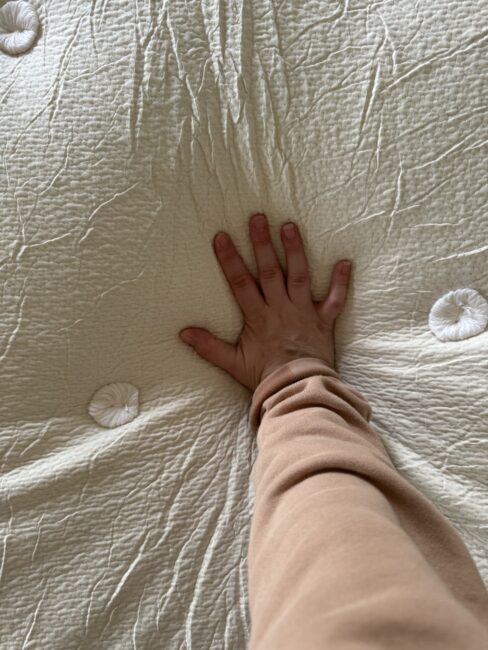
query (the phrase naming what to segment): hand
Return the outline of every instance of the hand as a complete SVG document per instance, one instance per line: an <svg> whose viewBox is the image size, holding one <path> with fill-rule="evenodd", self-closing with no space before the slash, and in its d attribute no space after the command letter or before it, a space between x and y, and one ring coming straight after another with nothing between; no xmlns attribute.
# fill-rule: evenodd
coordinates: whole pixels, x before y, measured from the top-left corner
<svg viewBox="0 0 488 650"><path fill-rule="evenodd" d="M352 263L345 260L335 264L327 297L321 303L312 300L308 267L301 237L297 226L289 221L281 228L281 238L286 254L287 274L286 281L270 238L267 219L259 213L251 218L249 228L259 275L260 287L247 268L229 236L224 233L218 233L214 240L215 253L243 314L244 322L237 344L233 345L220 340L203 328L186 328L180 332L180 337L194 348L201 357L224 370L240 383L252 390L268 375L282 365L292 360L305 357L320 358L334 368L334 324L346 301Z"/></svg>

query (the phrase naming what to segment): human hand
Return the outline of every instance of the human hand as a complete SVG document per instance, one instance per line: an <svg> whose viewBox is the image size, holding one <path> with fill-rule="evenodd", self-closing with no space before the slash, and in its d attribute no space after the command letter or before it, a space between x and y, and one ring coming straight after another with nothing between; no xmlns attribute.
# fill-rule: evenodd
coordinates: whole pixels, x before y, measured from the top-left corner
<svg viewBox="0 0 488 650"><path fill-rule="evenodd" d="M249 228L258 270L260 287L247 268L229 236L224 233L218 233L213 241L215 253L243 314L244 324L237 343L233 345L220 340L205 329L192 327L181 331L179 336L203 358L224 370L240 383L252 390L268 375L282 365L292 360L305 357L320 358L334 368L334 324L346 301L352 263L346 260L337 262L334 267L327 297L319 303L312 300L308 267L301 237L297 226L292 224L291 238L287 237L288 222L281 228L281 237L286 256L287 274L285 278L271 241L266 217L259 213L250 219Z"/></svg>

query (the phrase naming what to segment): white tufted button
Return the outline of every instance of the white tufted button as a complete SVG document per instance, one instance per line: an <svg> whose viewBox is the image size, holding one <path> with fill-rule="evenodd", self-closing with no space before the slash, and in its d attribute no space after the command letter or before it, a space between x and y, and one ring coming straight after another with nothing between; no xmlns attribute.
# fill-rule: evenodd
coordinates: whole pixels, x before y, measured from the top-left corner
<svg viewBox="0 0 488 650"><path fill-rule="evenodd" d="M88 408L88 412L95 421L105 427L112 428L125 424L131 421L138 415L139 407L139 392L137 388L131 384L120 382L106 385L100 388L93 396Z"/></svg>
<svg viewBox="0 0 488 650"><path fill-rule="evenodd" d="M36 12L30 3L23 0L16 0L5 3L0 9L0 49L9 54L13 55L25 52L32 47L39 31L39 20Z"/></svg>
<svg viewBox="0 0 488 650"><path fill-rule="evenodd" d="M452 341L461 340L479 334L485 329L488 322L488 303L475 289L463 288L449 292L437 300L432 307L429 316L429 326L434 335L441 341Z"/></svg>

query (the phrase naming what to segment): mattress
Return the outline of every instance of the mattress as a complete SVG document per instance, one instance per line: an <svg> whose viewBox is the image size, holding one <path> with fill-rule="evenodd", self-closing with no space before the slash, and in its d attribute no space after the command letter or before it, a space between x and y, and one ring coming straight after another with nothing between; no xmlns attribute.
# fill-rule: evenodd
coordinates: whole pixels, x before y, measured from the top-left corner
<svg viewBox="0 0 488 650"><path fill-rule="evenodd" d="M212 251L211 241L218 229L230 233L252 272L256 270L246 225L251 213L265 211L281 262L285 262L277 230L289 217L301 225L311 270L314 299L324 298L333 262L347 256L355 263L348 303L336 326L337 368L344 380L359 389L373 406L372 420L400 471L439 507L461 534L488 584L488 537L487 332L458 341L442 342L428 328L431 305L448 290L471 288L488 298L488 223L486 217L486 68L488 8L484 0L287 0L139 0L130 3L111 0L34 0L41 30L31 50L15 56L0 52L1 317L0 322L0 648L5 649L245 649L249 635L246 558L254 496L251 479L256 448L247 417L251 393L179 341L178 330L191 325L205 327L228 342L237 340L242 318ZM138 416L110 429L95 422L87 410L96 390L118 381L138 390Z"/></svg>

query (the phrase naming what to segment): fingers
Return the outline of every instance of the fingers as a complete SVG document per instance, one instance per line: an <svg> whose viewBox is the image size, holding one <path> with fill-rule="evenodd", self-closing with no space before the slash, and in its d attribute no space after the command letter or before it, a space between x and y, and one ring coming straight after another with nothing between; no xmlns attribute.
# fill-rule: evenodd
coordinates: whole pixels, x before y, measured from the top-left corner
<svg viewBox="0 0 488 650"><path fill-rule="evenodd" d="M237 379L236 372L237 368L236 361L237 358L235 346L222 341L206 330L201 328L186 328L179 333L181 339L189 345L191 345L197 354L211 363L219 367Z"/></svg>
<svg viewBox="0 0 488 650"><path fill-rule="evenodd" d="M269 233L268 223L264 214L257 214L252 217L250 221L249 228L259 275L259 279L267 305L274 306L281 304L287 297L283 274L280 264L275 252Z"/></svg>
<svg viewBox="0 0 488 650"><path fill-rule="evenodd" d="M349 260L343 260L335 264L332 274L328 295L322 302L317 305L317 310L323 321L332 323L342 311L346 303L348 291L352 265Z"/></svg>
<svg viewBox="0 0 488 650"><path fill-rule="evenodd" d="M219 233L214 240L214 244L215 252L225 276L245 317L249 319L264 305L264 301L254 278L250 273L236 249L230 237L225 233Z"/></svg>
<svg viewBox="0 0 488 650"><path fill-rule="evenodd" d="M305 306L310 305L312 301L308 266L302 240L297 225L291 222L287 222L281 229L281 236L286 255L287 265L287 284L288 294L292 302L296 304Z"/></svg>

